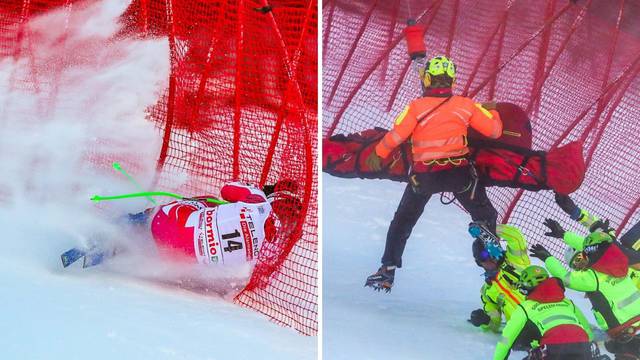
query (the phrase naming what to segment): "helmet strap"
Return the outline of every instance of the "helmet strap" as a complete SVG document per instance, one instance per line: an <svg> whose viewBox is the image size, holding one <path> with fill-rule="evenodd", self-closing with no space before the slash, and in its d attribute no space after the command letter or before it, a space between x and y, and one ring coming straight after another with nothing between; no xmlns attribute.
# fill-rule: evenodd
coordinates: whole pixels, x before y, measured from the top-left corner
<svg viewBox="0 0 640 360"><path fill-rule="evenodd" d="M438 97L448 97L452 96L452 88L449 87L445 88L435 88L434 88L429 87L424 90L425 96Z"/></svg>
<svg viewBox="0 0 640 360"><path fill-rule="evenodd" d="M522 294L526 296L527 296L531 293L533 289L531 289L520 286L519 288L518 286L518 291Z"/></svg>
<svg viewBox="0 0 640 360"><path fill-rule="evenodd" d="M589 267L589 259L587 254L583 251L580 252L575 254L573 258L571 259L571 263L569 264L572 269L579 270L579 271L584 270Z"/></svg>
<svg viewBox="0 0 640 360"><path fill-rule="evenodd" d="M485 281L487 284L491 284L491 283L497 276L499 272L499 269L497 268L493 270L485 270L484 274Z"/></svg>
<svg viewBox="0 0 640 360"><path fill-rule="evenodd" d="M422 84L425 89L429 88L431 84L431 75L425 71L423 69L422 74L423 74L422 79Z"/></svg>

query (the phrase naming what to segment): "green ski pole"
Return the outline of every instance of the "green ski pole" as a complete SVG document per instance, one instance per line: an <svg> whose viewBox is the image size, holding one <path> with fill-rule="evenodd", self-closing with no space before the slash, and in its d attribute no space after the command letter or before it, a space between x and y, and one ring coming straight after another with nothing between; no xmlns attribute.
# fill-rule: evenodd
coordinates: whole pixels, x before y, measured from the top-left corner
<svg viewBox="0 0 640 360"><path fill-rule="evenodd" d="M159 196L163 196L170 197L182 200L194 199L181 196L182 195L166 192L160 192L156 191L154 192L141 192L110 196L102 196L96 195L91 198L92 201L98 202L103 201L124 199L131 198L144 197ZM204 198L205 201L217 204L228 204L228 202L221 200L213 198Z"/></svg>
<svg viewBox="0 0 640 360"><path fill-rule="evenodd" d="M122 168L118 162L114 162L112 165L114 169L122 174L140 191L144 191L143 187L131 176ZM150 196L145 196L154 206L158 203Z"/></svg>

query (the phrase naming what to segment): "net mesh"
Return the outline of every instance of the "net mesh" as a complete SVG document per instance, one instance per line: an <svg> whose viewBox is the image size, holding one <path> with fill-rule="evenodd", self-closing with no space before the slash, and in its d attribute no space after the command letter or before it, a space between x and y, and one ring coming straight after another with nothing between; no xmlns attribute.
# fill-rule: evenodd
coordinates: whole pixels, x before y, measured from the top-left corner
<svg viewBox="0 0 640 360"><path fill-rule="evenodd" d="M188 195L216 194L228 181L241 181L263 185L293 179L298 186L290 189L301 202L300 206L280 210L278 228L275 237L264 244L248 285L234 300L238 303L263 313L275 322L295 328L303 334L317 334L317 160L317 2L313 0L200 0L133 0L120 18L121 30L110 42L126 38L167 38L169 43L170 71L169 84L155 104L147 110L148 119L156 124L163 142L157 165L158 173L153 186ZM4 0L0 6L0 57L36 56L29 50L39 45L29 32L28 21L44 11L58 9L71 27L78 18L78 8L93 1L51 0ZM40 91L55 89L55 67L45 69L47 76L39 76L42 69L34 67L28 76L12 79L11 86ZM67 67L79 62L70 51L67 59L59 60ZM55 109L55 100L48 105Z"/></svg>
<svg viewBox="0 0 640 360"><path fill-rule="evenodd" d="M432 0L360 1L328 0L323 3L323 137L341 133L352 133L377 126L388 128L402 108L421 93L417 72L411 64L402 32L410 18L426 26L427 57L443 54L453 59L457 66L457 82L455 92L483 101L493 100L512 102L524 108L532 119L534 150L547 150L574 140L582 140L588 167L584 184L571 196L579 206L610 220L622 232L640 220L640 181L636 175L640 169L638 150L640 145L638 138L640 107L639 89L640 53L640 0L581 0L575 3L563 0L526 1L522 0ZM557 207L551 191L527 192L504 188L491 188L489 194L503 221L519 225L531 243L543 243L556 255L562 255L562 242L544 236L543 220L547 217L557 218L568 229L584 232Z"/></svg>

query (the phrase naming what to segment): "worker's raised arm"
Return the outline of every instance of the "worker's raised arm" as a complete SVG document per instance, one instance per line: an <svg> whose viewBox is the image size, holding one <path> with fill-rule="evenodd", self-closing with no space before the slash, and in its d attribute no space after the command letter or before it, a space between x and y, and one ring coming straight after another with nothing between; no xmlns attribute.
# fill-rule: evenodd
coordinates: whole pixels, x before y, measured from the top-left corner
<svg viewBox="0 0 640 360"><path fill-rule="evenodd" d="M502 134L502 122L499 113L494 110L487 110L480 104L473 104L473 106L469 106L469 110L472 114L469 125L474 129L481 133L481 134L493 139L499 138Z"/></svg>
<svg viewBox="0 0 640 360"><path fill-rule="evenodd" d="M397 147L401 144L412 134L417 122L416 117L411 109L411 106L407 106L396 118L394 122L393 127L376 146L375 150L377 155L383 158L385 158Z"/></svg>

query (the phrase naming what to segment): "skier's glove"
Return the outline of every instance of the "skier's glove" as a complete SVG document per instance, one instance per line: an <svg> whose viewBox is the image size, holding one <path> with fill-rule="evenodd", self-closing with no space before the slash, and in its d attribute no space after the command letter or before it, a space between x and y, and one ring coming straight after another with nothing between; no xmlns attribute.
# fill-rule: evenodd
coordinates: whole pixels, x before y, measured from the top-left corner
<svg viewBox="0 0 640 360"><path fill-rule="evenodd" d="M544 225L548 227L550 231L545 233L546 236L550 236L556 238L562 239L564 237L565 231L558 222L552 219L547 218L544 222Z"/></svg>
<svg viewBox="0 0 640 360"><path fill-rule="evenodd" d="M562 195L558 193L555 193L555 200L559 207L566 213L574 220L578 220L581 214L581 210L575 203L568 195Z"/></svg>
<svg viewBox="0 0 640 360"><path fill-rule="evenodd" d="M366 164L368 168L374 171L380 171L382 168L381 159L376 153L375 149L373 149L373 150L369 155L365 161Z"/></svg>
<svg viewBox="0 0 640 360"><path fill-rule="evenodd" d="M543 245L539 244L536 244L531 247L530 252L531 250L531 256L539 259L543 261L544 262L547 258L552 256L550 253Z"/></svg>
<svg viewBox="0 0 640 360"><path fill-rule="evenodd" d="M488 325L489 324L491 319L490 318L488 314L482 309L478 309L471 312L470 318L468 321L472 324L477 327L484 325Z"/></svg>
<svg viewBox="0 0 640 360"><path fill-rule="evenodd" d="M275 192L282 191L287 191L293 193L297 192L298 186L297 181L290 179L283 179L278 181L274 184L268 184L264 185L262 189L267 197Z"/></svg>
<svg viewBox="0 0 640 360"><path fill-rule="evenodd" d="M268 184L263 186L262 191L266 194L264 195L268 196L275 192L275 184Z"/></svg>

